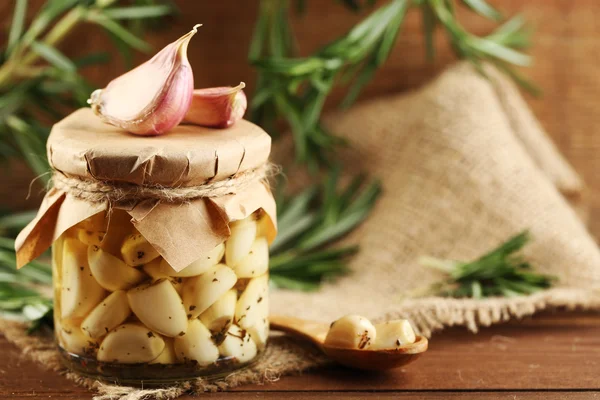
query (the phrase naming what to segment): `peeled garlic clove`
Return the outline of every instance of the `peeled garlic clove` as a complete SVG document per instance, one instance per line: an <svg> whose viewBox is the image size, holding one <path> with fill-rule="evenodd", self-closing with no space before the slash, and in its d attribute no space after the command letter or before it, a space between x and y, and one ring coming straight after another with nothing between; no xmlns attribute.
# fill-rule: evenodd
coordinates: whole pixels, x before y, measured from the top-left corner
<svg viewBox="0 0 600 400"><path fill-rule="evenodd" d="M100 212L82 221L74 227L75 237L86 245L95 245L100 246L100 244L103 240L106 233L105 224L104 212Z"/></svg>
<svg viewBox="0 0 600 400"><path fill-rule="evenodd" d="M89 231L101 231L105 230L105 212L100 212L91 216L80 222L77 226Z"/></svg>
<svg viewBox="0 0 600 400"><path fill-rule="evenodd" d="M234 357L240 362L246 362L251 360L257 355L257 347L255 343L247 332L236 325L231 325L226 334L225 340L218 346L219 352L223 357Z"/></svg>
<svg viewBox="0 0 600 400"><path fill-rule="evenodd" d="M182 296L183 292L184 282L184 278L176 277L169 277L167 278L173 286L180 297Z"/></svg>
<svg viewBox="0 0 600 400"><path fill-rule="evenodd" d="M220 128L228 128L243 117L247 107L247 99L243 90L246 84L242 81L237 87L219 87L199 89L194 89L191 103L183 122L209 127Z"/></svg>
<svg viewBox="0 0 600 400"><path fill-rule="evenodd" d="M196 25L191 31L166 47L145 63L110 82L106 88L94 91L88 101L94 112L101 117L103 121L139 135L158 135L166 132L178 125L186 114L191 103L194 84L192 70L187 57L187 50L188 44L200 25Z"/></svg>
<svg viewBox="0 0 600 400"><path fill-rule="evenodd" d="M54 286L55 290L60 288L62 285L62 260L63 252L64 236L60 236L52 245L52 258L51 262L52 264L52 275L54 282ZM55 299L57 297L55 293Z"/></svg>
<svg viewBox="0 0 600 400"><path fill-rule="evenodd" d="M83 321L81 327L82 331L86 333L91 338L99 338L105 335L110 331L124 322L131 313L126 293L123 291L115 291L94 308L90 313Z"/></svg>
<svg viewBox="0 0 600 400"><path fill-rule="evenodd" d="M165 279L169 280L180 296L182 295L183 286L184 280L180 277L174 277L170 276L165 272L161 266L163 261L162 257L158 257L143 267L144 272L151 277L154 282ZM173 269L169 267L169 269Z"/></svg>
<svg viewBox="0 0 600 400"><path fill-rule="evenodd" d="M156 359L152 360L149 364L173 364L177 362L177 359L174 348L174 339L170 338L163 338L165 345L164 349Z"/></svg>
<svg viewBox="0 0 600 400"><path fill-rule="evenodd" d="M103 239L106 233L107 232L101 231L94 231L88 230L81 228L76 228L76 236L78 240L85 244L89 246L91 245L100 246Z"/></svg>
<svg viewBox="0 0 600 400"><path fill-rule="evenodd" d="M121 255L126 263L131 266L137 266L145 264L160 256L157 250L139 233L135 233L126 237L121 248Z"/></svg>
<svg viewBox="0 0 600 400"><path fill-rule="evenodd" d="M268 339L269 333L268 308L267 312L265 317L257 321L251 326L246 329L251 338L255 343L258 349L261 350L265 348Z"/></svg>
<svg viewBox="0 0 600 400"><path fill-rule="evenodd" d="M260 322L264 318L268 318L268 275L263 275L263 276L251 279L240 297L236 306L235 321L239 326L245 329L248 329Z"/></svg>
<svg viewBox="0 0 600 400"><path fill-rule="evenodd" d="M222 264L218 264L212 267L203 274L196 277L187 278L186 282L183 289L183 300L185 308L189 318L196 318L207 309L225 293L235 285L237 278L232 269Z"/></svg>
<svg viewBox="0 0 600 400"><path fill-rule="evenodd" d="M376 329L370 321L362 316L354 315L347 315L335 321L330 328L325 339L324 345L342 348L357 349L364 349L368 348L375 342L377 335Z"/></svg>
<svg viewBox="0 0 600 400"><path fill-rule="evenodd" d="M234 267L245 257L247 256L256 237L257 229L257 225L253 215L251 215L245 219L231 223L230 227L231 233L230 238L226 241L225 260L228 266Z"/></svg>
<svg viewBox="0 0 600 400"><path fill-rule="evenodd" d="M263 211L263 214L259 219L257 222L257 237L263 237L267 238L269 237L269 233L273 228L272 222L270 220L269 216L265 213Z"/></svg>
<svg viewBox="0 0 600 400"><path fill-rule="evenodd" d="M94 355L98 348L98 342L95 340L88 337L76 323L64 320L56 327L57 331L57 337L61 346L70 353L81 355Z"/></svg>
<svg viewBox="0 0 600 400"><path fill-rule="evenodd" d="M112 291L127 289L131 288L146 278L145 274L129 266L119 259L101 249L97 246L93 245L88 247L88 260L91 272L98 283L105 289Z"/></svg>
<svg viewBox="0 0 600 400"><path fill-rule="evenodd" d="M153 279L156 280L170 277L165 273L164 273L161 267L161 264L163 260L162 257L158 257L143 266L143 271Z"/></svg>
<svg viewBox="0 0 600 400"><path fill-rule="evenodd" d="M144 324L150 329L166 336L172 337L185 334L187 327L187 320L186 313L181 300L177 292L169 280L165 279L154 282L141 285L128 291L127 294L130 306L133 312L140 320Z"/></svg>
<svg viewBox="0 0 600 400"><path fill-rule="evenodd" d="M106 228L106 234L100 246L103 250L111 254L116 257L121 257L121 248L125 238L135 232L133 225L131 222L131 216L126 211L118 209L113 209L111 213L107 217L108 225Z"/></svg>
<svg viewBox="0 0 600 400"><path fill-rule="evenodd" d="M181 271L175 271L164 259L161 264L161 270L165 275L173 277L188 277L200 275L205 272L211 267L219 263L223 257L225 248L224 244L220 244L199 259L195 261Z"/></svg>
<svg viewBox="0 0 600 400"><path fill-rule="evenodd" d="M375 340L370 348L373 349L394 349L404 345L414 343L416 339L415 333L409 321L404 319L400 320L396 320L374 325L376 332L377 332Z"/></svg>
<svg viewBox="0 0 600 400"><path fill-rule="evenodd" d="M174 338L174 347L177 358L179 362L185 362L196 361L201 366L206 366L215 362L219 356L219 351L217 347L213 342L211 338L212 334L198 319L193 319L189 321L186 335Z"/></svg>
<svg viewBox="0 0 600 400"><path fill-rule="evenodd" d="M93 277L88 263L87 250L87 246L75 239L69 238L65 238L63 246L62 267L61 310L61 318L70 318L85 317L102 299L105 295L105 291Z"/></svg>
<svg viewBox="0 0 600 400"><path fill-rule="evenodd" d="M233 269L238 278L251 278L260 276L267 272L269 264L269 246L266 238L262 237L256 239L252 245L247 256L242 259Z"/></svg>
<svg viewBox="0 0 600 400"><path fill-rule="evenodd" d="M164 341L157 333L153 332L143 325L136 323L127 323L119 326L109 333L102 342L98 351L97 357L98 361L120 363L142 363L151 361L157 358L164 349L165 345Z"/></svg>
<svg viewBox="0 0 600 400"><path fill-rule="evenodd" d="M237 297L237 291L232 289L223 294L216 302L200 315L200 320L207 328L213 332L222 332L226 330L234 319Z"/></svg>

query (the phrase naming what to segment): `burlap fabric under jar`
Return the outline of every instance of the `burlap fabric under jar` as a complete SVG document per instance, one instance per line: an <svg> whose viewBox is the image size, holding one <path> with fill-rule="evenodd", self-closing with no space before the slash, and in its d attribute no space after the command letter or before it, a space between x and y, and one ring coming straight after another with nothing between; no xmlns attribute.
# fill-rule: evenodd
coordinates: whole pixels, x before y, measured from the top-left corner
<svg viewBox="0 0 600 400"><path fill-rule="evenodd" d="M272 293L272 311L328 321L348 312L360 312L373 319L403 316L410 318L421 332L428 333L453 325L467 326L471 329L529 315L547 308L576 308L600 309L600 251L573 209L585 216L585 189L579 178L549 140L512 83L490 69L491 81L484 79L467 64L460 64L448 69L432 82L418 91L374 100L328 117L329 128L350 140L351 147L342 153L348 174L364 169L382 180L384 193L371 217L346 240L361 245L361 252L351 262L352 274L313 293L278 291ZM469 260L524 228L530 229L535 239L526 248L526 255L539 271L556 275L560 279L557 287L534 295L508 299L462 300L440 298L406 299L406 292L443 278L436 273L423 268L415 261L421 254ZM145 390L101 384L87 380L81 383L98 391L97 399L174 398L184 393L224 389L246 383L268 382L286 374L294 373L327 363L314 350L290 339L274 337L262 360L252 368L214 382L197 381L160 390ZM56 368L56 355L45 337L27 337L20 326L4 324L4 333L34 358ZM290 147L286 143L274 149L275 161L291 158ZM290 184L302 184L298 175L290 173Z"/></svg>

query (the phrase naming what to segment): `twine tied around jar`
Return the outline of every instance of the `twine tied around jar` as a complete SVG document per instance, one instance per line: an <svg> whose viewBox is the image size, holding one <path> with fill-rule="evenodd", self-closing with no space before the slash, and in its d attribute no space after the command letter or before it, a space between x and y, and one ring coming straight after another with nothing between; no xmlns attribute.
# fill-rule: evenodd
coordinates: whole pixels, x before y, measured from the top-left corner
<svg viewBox="0 0 600 400"><path fill-rule="evenodd" d="M65 192L79 199L94 203L108 202L112 204L131 202L135 200L152 199L173 203L185 203L198 198L220 197L240 192L257 182L263 181L276 174L279 170L277 166L267 162L259 167L239 173L225 179L209 181L201 185L186 187L149 186L120 182L107 182L73 176L67 176L59 172L53 174L52 181L55 188Z"/></svg>

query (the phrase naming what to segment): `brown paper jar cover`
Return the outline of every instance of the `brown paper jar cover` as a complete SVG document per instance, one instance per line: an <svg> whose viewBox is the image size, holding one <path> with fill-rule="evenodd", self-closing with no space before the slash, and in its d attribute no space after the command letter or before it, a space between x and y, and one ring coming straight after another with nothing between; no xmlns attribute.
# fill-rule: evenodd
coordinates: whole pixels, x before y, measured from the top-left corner
<svg viewBox="0 0 600 400"><path fill-rule="evenodd" d="M155 187L189 187L226 179L259 167L268 162L271 145L270 136L259 127L243 119L228 129L214 129L190 125L180 125L165 135L150 137L134 136L119 128L103 123L90 109L84 108L74 112L53 127L47 143L48 159L54 172L66 176L111 183L125 183ZM203 197L180 203L173 203L155 199L140 199L127 204L93 203L80 199L65 191L53 188L46 194L36 218L21 232L16 242L18 268L39 256L68 228L99 212L115 208L124 209L132 218L133 225L152 244L174 269L181 270L230 236L229 222L243 218L262 208L271 219L271 228L268 237L271 242L276 234L275 204L267 182L258 181L235 193L217 197Z"/></svg>

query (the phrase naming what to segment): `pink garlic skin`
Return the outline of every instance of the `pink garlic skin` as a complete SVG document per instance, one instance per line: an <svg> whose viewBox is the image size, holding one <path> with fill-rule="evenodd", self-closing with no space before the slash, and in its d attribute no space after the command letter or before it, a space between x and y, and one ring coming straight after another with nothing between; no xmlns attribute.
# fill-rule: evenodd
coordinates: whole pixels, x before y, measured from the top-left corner
<svg viewBox="0 0 600 400"><path fill-rule="evenodd" d="M160 135L169 131L181 123L187 112L192 101L192 95L194 88L193 72L189 66L182 66L180 70L174 77L170 89L166 92L154 111L139 125L134 126L135 131L129 130L132 133L140 135Z"/></svg>
<svg viewBox="0 0 600 400"><path fill-rule="evenodd" d="M139 135L158 135L166 133L181 122L191 104L194 85L193 74L187 56L187 46L192 36L197 32L197 24L194 29L174 42L168 45L148 61L123 75L110 82L105 89L96 90L88 101L91 105L92 109L103 121L126 130L131 133Z"/></svg>
<svg viewBox="0 0 600 400"><path fill-rule="evenodd" d="M235 87L219 87L199 89L194 90L191 103L183 122L192 124L215 128L228 128L243 117L247 107L247 99L245 94L242 89L246 86L243 82Z"/></svg>

